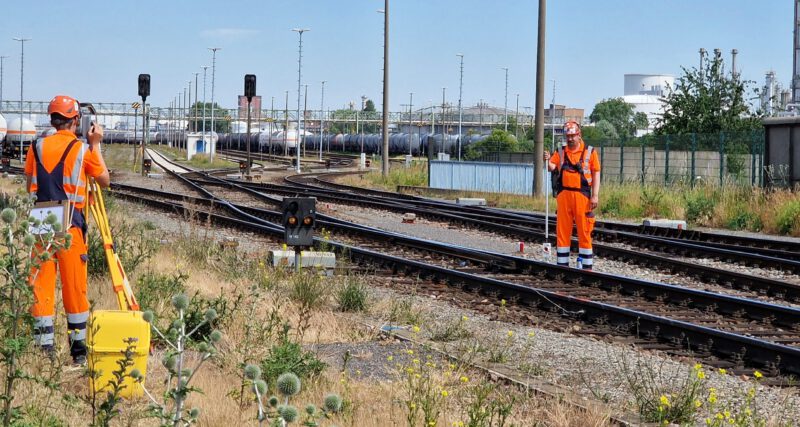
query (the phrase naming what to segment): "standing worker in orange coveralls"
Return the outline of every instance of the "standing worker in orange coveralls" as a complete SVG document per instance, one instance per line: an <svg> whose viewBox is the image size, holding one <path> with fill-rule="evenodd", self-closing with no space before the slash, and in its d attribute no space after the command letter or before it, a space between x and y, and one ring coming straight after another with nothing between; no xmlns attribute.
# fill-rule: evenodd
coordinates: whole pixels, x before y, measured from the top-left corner
<svg viewBox="0 0 800 427"><path fill-rule="evenodd" d="M88 145L77 139L76 133L80 119L79 103L74 99L66 96L56 96L51 101L48 108L52 126L58 131L53 135L45 138L30 146L25 165L28 192L36 195L37 202L69 200L72 213L72 223L64 226L72 237L70 248L60 250L55 254L62 283L62 297L67 316L67 324L71 356L75 364L82 365L86 363L86 326L90 309L87 297L87 270L86 221L83 211L87 197L87 177L93 177L101 187L109 187L110 177L100 150L103 133L102 126L93 123L87 135ZM34 339L37 345L50 354L53 353L55 304L56 264L52 259L41 264L30 273L35 299L31 312L35 319Z"/></svg>
<svg viewBox="0 0 800 427"><path fill-rule="evenodd" d="M579 257L582 261L582 269L592 270L593 257L591 233L595 223L594 210L598 205L600 186L600 163L598 154L591 146L587 146L582 140L580 125L574 121L568 121L564 126L564 132L568 145L551 154L545 150L544 157L549 171L559 171L554 178L554 192L557 198L557 245L556 252L558 265L568 266L573 223L576 225L579 243Z"/></svg>

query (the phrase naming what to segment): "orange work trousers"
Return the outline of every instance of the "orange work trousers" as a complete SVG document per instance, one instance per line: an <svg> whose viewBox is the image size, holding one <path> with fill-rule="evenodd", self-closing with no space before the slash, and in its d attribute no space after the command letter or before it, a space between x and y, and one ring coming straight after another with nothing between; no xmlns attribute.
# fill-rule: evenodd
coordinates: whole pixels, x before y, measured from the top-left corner
<svg viewBox="0 0 800 427"><path fill-rule="evenodd" d="M568 266L570 253L573 224L576 226L579 244L579 255L582 260L582 268L587 269L592 269L593 263L592 240L591 235L595 221L594 214L591 209L590 199L579 192L564 190L557 195L557 246L556 250L557 264Z"/></svg>
<svg viewBox="0 0 800 427"><path fill-rule="evenodd" d="M52 348L54 341L55 298L56 284L56 261L61 278L63 303L66 312L71 354L75 357L79 355L85 355L86 324L89 316L89 304L87 296L87 248L82 231L76 227L70 227L68 231L72 236L71 246L67 249L61 249L55 253L55 260L49 260L32 269L30 282L32 286L35 299L31 312L35 319L35 326L34 337L37 344L46 348ZM40 254L41 248L37 248Z"/></svg>

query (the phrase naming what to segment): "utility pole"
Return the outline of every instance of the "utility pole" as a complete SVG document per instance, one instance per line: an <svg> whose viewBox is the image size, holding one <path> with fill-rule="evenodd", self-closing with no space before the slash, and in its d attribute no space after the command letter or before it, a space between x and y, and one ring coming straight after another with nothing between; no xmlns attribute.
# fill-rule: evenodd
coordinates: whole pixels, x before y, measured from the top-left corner
<svg viewBox="0 0 800 427"><path fill-rule="evenodd" d="M215 64L216 52L222 48L212 47L207 49L212 51L212 82L211 99L212 103L211 110L211 143L210 160L213 164L215 149L216 151L214 135L215 129Z"/></svg>
<svg viewBox="0 0 800 427"><path fill-rule="evenodd" d="M308 84L304 84L304 95L303 112L302 110L303 117L303 121L305 121L305 116L307 111L307 100ZM304 138L304 134L302 135L298 134L298 142L302 142L302 148L303 156L306 156L306 150Z"/></svg>
<svg viewBox="0 0 800 427"><path fill-rule="evenodd" d="M443 96L442 101L442 112L441 116L442 136L442 143L440 147L439 153L443 152L446 142L445 110L446 102L446 87L442 87L442 92Z"/></svg>
<svg viewBox="0 0 800 427"><path fill-rule="evenodd" d="M699 69L701 76L701 80L704 80L705 76L704 67L704 58L707 51L703 48L699 48L700 61L700 65Z"/></svg>
<svg viewBox="0 0 800 427"><path fill-rule="evenodd" d="M460 67L459 90L459 95L458 106L459 114L458 137L458 160L461 161L461 156L462 140L461 142L462 134L462 100L463 78L463 61L464 55L460 53L456 55L460 58Z"/></svg>
<svg viewBox="0 0 800 427"><path fill-rule="evenodd" d="M284 156L288 156L288 129L289 125L288 106L288 98L289 92L288 89L285 93L285 105L284 116L285 120L284 139Z"/></svg>
<svg viewBox="0 0 800 427"><path fill-rule="evenodd" d="M412 122L413 100L413 92L410 92L409 111L409 155L411 156L413 155L412 150L412 138L413 134L412 127Z"/></svg>
<svg viewBox="0 0 800 427"><path fill-rule="evenodd" d="M384 43L383 72L383 89L382 140L382 174L384 177L388 176L389 170L389 130L388 125L389 103L389 89L388 85L389 77L389 60L388 56L389 46L389 0L384 0L385 3L383 12L384 16Z"/></svg>
<svg viewBox="0 0 800 427"><path fill-rule="evenodd" d="M322 154L324 135L324 116L325 118L324 109L324 89L326 81L321 81L321 97L320 120L320 133L319 144L320 142L319 151L319 160L322 161Z"/></svg>
<svg viewBox="0 0 800 427"><path fill-rule="evenodd" d="M203 91L203 112L202 135L202 139L204 143L204 151L205 149L205 144L209 143L206 137L206 73L208 66L200 66L203 70L204 79L203 80L204 84Z"/></svg>
<svg viewBox="0 0 800 427"><path fill-rule="evenodd" d="M516 101L515 122L515 136L519 141L519 127L520 129L519 122L519 95L521 95L517 93L516 96Z"/></svg>
<svg viewBox="0 0 800 427"><path fill-rule="evenodd" d="M23 160L23 95L24 73L24 43L33 39L28 38L28 39L22 38L13 38L13 40L21 42L21 63L20 86L20 114L19 133L18 135L20 147L20 162L24 161Z"/></svg>
<svg viewBox="0 0 800 427"><path fill-rule="evenodd" d="M311 30L296 28L291 30L299 34L298 66L297 107L297 127L296 150L296 172L301 173L300 162L300 142L301 124L300 103L301 99L302 59L302 37L303 33Z"/></svg>
<svg viewBox="0 0 800 427"><path fill-rule="evenodd" d="M507 105L508 101L508 67L501 67L505 72L505 89L504 116L504 131L507 132L508 130L508 119L507 121L508 115L507 113L508 111Z"/></svg>
<svg viewBox="0 0 800 427"><path fill-rule="evenodd" d="M3 97L3 79L4 59L8 58L8 56L0 56L0 113L2 113Z"/></svg>
<svg viewBox="0 0 800 427"><path fill-rule="evenodd" d="M543 158L544 138L544 102L545 80L545 39L546 9L546 0L539 0L538 26L537 47L536 80L535 123L534 162L533 185L533 196L539 196L543 195L543 182L542 184L544 162Z"/></svg>
<svg viewBox="0 0 800 427"><path fill-rule="evenodd" d="M479 121L480 133L483 134L483 99L480 99L478 104L479 110Z"/></svg>
<svg viewBox="0 0 800 427"><path fill-rule="evenodd" d="M197 103L197 98L199 98L198 85L198 76L199 74L200 73L197 72L193 73L195 76L195 104ZM194 120L192 123L192 129L195 133L197 129L196 122L197 111L196 104L193 112ZM188 146L187 149L188 151Z"/></svg>
<svg viewBox="0 0 800 427"><path fill-rule="evenodd" d="M792 90L792 103L800 103L800 0L795 0L793 28L793 67Z"/></svg>

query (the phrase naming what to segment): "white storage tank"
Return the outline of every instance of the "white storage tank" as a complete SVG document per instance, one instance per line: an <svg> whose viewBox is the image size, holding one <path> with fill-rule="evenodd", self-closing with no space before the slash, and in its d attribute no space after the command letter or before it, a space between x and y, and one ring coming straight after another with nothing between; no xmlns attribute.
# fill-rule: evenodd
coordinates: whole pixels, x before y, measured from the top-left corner
<svg viewBox="0 0 800 427"><path fill-rule="evenodd" d="M36 140L36 129L34 124L31 120L23 118L21 119L22 126L20 131L20 117L12 119L8 125L7 134L7 140L13 142L30 142Z"/></svg>
<svg viewBox="0 0 800 427"><path fill-rule="evenodd" d="M667 86L674 87L675 76L663 74L624 74L624 95L641 95L664 96L668 93Z"/></svg>
<svg viewBox="0 0 800 427"><path fill-rule="evenodd" d="M7 124L6 119L2 116L4 115L0 114L0 142L4 138L5 138L7 131Z"/></svg>

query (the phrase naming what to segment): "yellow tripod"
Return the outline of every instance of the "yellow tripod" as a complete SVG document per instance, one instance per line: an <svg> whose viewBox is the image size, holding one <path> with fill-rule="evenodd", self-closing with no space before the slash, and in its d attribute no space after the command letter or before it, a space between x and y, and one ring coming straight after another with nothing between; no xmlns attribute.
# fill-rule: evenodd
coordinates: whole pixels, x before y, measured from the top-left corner
<svg viewBox="0 0 800 427"><path fill-rule="evenodd" d="M89 204L88 202L89 211L94 218L103 241L103 246L111 277L113 289L116 294L120 310L131 310L138 311L140 307L134 295L127 276L118 255L115 251L114 245L103 197L102 193L99 186L94 179L89 178Z"/></svg>
<svg viewBox="0 0 800 427"><path fill-rule="evenodd" d="M119 310L92 310L87 331L87 344L89 351L89 370L98 374L90 376L90 387L96 392L100 392L117 380L114 374L119 368L122 358L133 346L132 365L126 368L126 376L122 379L125 387L120 393L121 397L134 398L142 396L144 392L142 384L129 376L132 369L138 369L142 376L146 376L147 359L150 348L150 324L145 320L134 295L123 266L115 249L102 193L95 180L88 178L88 211L94 218L103 240L103 246Z"/></svg>

